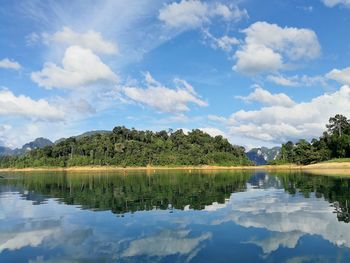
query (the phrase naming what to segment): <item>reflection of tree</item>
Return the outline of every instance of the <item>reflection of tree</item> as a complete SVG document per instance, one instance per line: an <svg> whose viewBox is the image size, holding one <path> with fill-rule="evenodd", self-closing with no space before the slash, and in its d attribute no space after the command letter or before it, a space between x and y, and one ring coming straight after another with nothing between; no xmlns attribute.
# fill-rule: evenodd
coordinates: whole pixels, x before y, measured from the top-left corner
<svg viewBox="0 0 350 263"><path fill-rule="evenodd" d="M337 215L339 221L342 221L348 223L350 222L349 201L350 199L350 180L346 178L332 177L330 176L312 175L301 173L277 173L276 175L280 178L285 189L287 191L292 194L301 193L304 197L308 198L312 192L318 198L324 197L323 198L331 203L335 210L334 211Z"/></svg>
<svg viewBox="0 0 350 263"><path fill-rule="evenodd" d="M337 214L338 220L341 221L348 223L350 222L350 215L348 207L348 203L346 199L345 201L345 206L336 201L333 203L334 209L335 207L335 211Z"/></svg>
<svg viewBox="0 0 350 263"><path fill-rule="evenodd" d="M213 202L224 203L232 192L242 191L246 189L246 182L251 174L247 173L238 173L226 172L208 173L198 172L192 173L181 171L183 172L157 172L150 175L145 173L111 174L85 175L73 174L57 174L51 175L37 174L20 176L15 179L7 180L2 180L2 182L23 189L22 194L26 199L30 195L43 195L49 197L57 198L62 202L73 205L79 205L87 209L110 210L114 213L121 214L127 212L155 209L183 209L188 205L194 209L202 209Z"/></svg>

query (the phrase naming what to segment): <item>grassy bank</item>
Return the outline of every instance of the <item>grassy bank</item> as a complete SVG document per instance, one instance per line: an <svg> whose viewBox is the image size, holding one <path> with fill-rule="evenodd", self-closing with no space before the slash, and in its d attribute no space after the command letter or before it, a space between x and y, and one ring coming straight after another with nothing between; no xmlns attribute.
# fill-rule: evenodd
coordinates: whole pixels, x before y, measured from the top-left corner
<svg viewBox="0 0 350 263"><path fill-rule="evenodd" d="M332 159L324 162L325 163L345 163L349 162L350 164L350 158L334 158L336 159Z"/></svg>

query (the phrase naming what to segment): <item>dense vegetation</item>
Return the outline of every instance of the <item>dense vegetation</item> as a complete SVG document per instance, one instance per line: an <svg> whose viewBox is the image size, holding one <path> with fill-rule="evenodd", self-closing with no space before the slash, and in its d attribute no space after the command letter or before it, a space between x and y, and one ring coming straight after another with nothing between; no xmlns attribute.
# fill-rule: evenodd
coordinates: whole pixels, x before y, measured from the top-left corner
<svg viewBox="0 0 350 263"><path fill-rule="evenodd" d="M134 129L128 129L124 127L117 127L111 132L98 133L80 137L73 137L60 141L53 145L47 146L43 148L30 151L23 156L6 156L0 158L0 167L4 168L11 167L23 168L26 167L62 167L92 165L136 166L145 166L149 165L162 166L170 165L174 166L179 165L249 165L250 163L244 152L244 148L231 145L228 141L221 136L213 137L197 129L185 134L181 129L174 132L159 131L161 132L143 131L138 131Z"/></svg>
<svg viewBox="0 0 350 263"><path fill-rule="evenodd" d="M319 139L313 139L311 143L303 139L298 141L296 144L290 141L282 145L280 157L272 163L286 163L309 164L329 160L333 158L346 158L350 157L350 121L345 116L337 114L336 116L329 119L329 124L325 125L327 129Z"/></svg>

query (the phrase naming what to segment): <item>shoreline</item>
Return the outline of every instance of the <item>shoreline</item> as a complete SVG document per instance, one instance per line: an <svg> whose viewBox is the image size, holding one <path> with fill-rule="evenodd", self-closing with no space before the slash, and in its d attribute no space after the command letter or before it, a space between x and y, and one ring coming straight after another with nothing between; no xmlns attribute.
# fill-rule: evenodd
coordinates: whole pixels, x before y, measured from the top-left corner
<svg viewBox="0 0 350 263"><path fill-rule="evenodd" d="M258 170L268 170L272 171L279 170L298 170L302 171L315 170L323 170L321 171L330 170L344 170L350 173L350 162L342 162L338 163L320 163L308 165L305 166L292 164L276 165L250 166L211 166L207 165L201 166L173 166L175 167L159 166L135 167L102 166L87 166L65 167L58 167L16 168L4 168L0 169L0 172L73 172L116 171L137 171L160 170L234 170L249 170L253 171Z"/></svg>
<svg viewBox="0 0 350 263"><path fill-rule="evenodd" d="M41 171L45 172L50 171L54 171L61 172L59 171L72 172L107 171L138 171L161 170L252 170L267 169L267 166L176 166L172 167L162 166L135 167L129 167L107 166L76 166L72 167L47 167L15 168L4 168L0 169L0 172L36 172ZM290 168L286 167L284 169L294 169ZM279 167L278 170L283 168Z"/></svg>

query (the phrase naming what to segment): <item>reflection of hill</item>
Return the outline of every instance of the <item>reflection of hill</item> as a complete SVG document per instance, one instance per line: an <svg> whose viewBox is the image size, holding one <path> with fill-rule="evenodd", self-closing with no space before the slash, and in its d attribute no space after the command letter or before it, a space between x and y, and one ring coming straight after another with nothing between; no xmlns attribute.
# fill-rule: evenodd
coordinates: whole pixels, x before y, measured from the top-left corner
<svg viewBox="0 0 350 263"><path fill-rule="evenodd" d="M249 183L253 186L259 188L267 189L268 188L282 188L280 180L279 181L278 177L273 176L269 176L266 172L261 171L257 171L249 178L248 183Z"/></svg>
<svg viewBox="0 0 350 263"><path fill-rule="evenodd" d="M0 184L7 184L18 189L23 189L21 192L24 198L29 199L30 196L38 196L43 195L52 198L57 198L66 204L79 205L86 209L109 210L117 214L146 210L156 209L184 209L188 204L191 208L199 210L215 202L224 203L225 199L229 198L232 192L243 191L246 189L246 183L251 174L240 172L236 173L228 172L219 172L207 173L199 172L191 173L182 171L180 172L157 172L150 175L143 173L113 174L82 174L47 174L24 175L13 179L7 179L0 180Z"/></svg>
<svg viewBox="0 0 350 263"><path fill-rule="evenodd" d="M0 179L0 193L12 190L20 192L25 199L34 201L35 205L45 202L45 198L56 198L67 204L78 205L86 209L109 210L116 214L155 209L183 209L188 205L193 209L201 210L215 202L222 204L234 192L245 191L247 182L258 188L283 188L292 195L299 193L308 198L312 193L317 197L322 197L333 205L339 221L350 222L349 202L350 198L350 179L313 175L301 173L258 173L224 171L212 172L197 171L191 173L187 171L158 171L153 174L153 171L147 174L143 172L130 172L126 174L68 174L64 173L46 174L39 174L16 176L9 179Z"/></svg>

